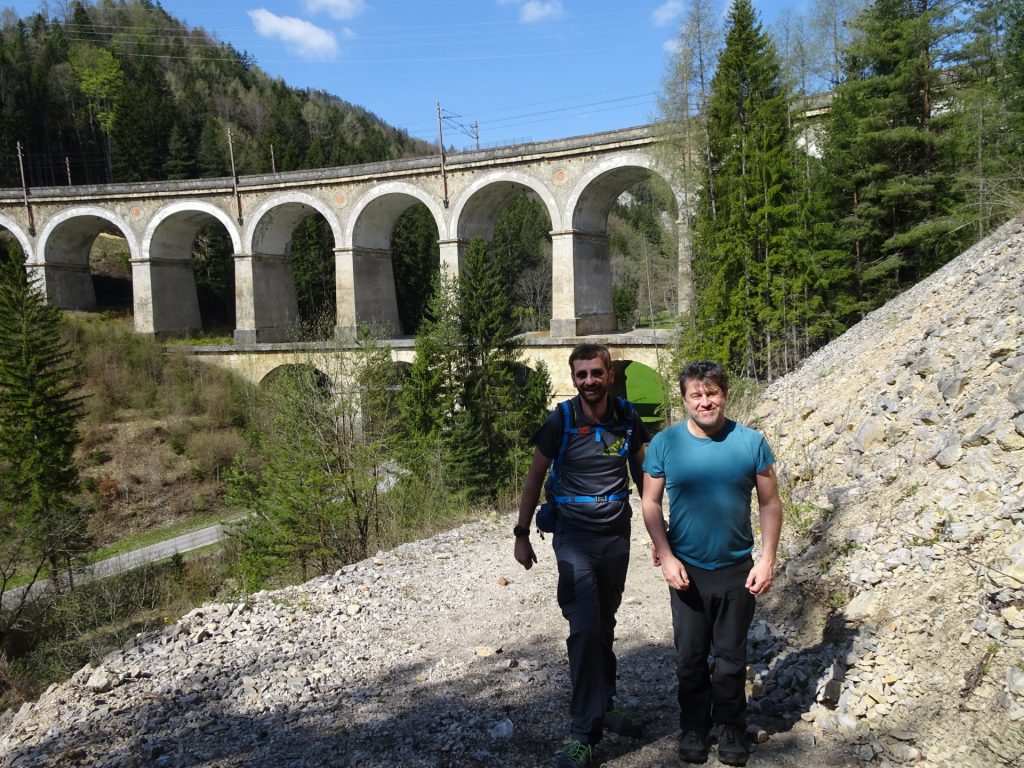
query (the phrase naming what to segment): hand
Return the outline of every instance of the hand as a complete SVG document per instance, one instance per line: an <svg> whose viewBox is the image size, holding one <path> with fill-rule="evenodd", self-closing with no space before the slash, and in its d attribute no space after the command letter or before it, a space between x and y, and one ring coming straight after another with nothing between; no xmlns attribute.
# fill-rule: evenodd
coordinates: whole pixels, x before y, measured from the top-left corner
<svg viewBox="0 0 1024 768"><path fill-rule="evenodd" d="M660 558L663 575L670 587L679 590L684 591L689 588L690 582L688 574L683 563L673 555L669 555Z"/></svg>
<svg viewBox="0 0 1024 768"><path fill-rule="evenodd" d="M751 570L746 580L745 585L749 592L755 596L764 594L770 589L773 579L773 564L765 561L762 557L754 566Z"/></svg>
<svg viewBox="0 0 1024 768"><path fill-rule="evenodd" d="M515 558L525 569L529 570L533 564L537 562L537 558L528 536L516 537L514 553Z"/></svg>

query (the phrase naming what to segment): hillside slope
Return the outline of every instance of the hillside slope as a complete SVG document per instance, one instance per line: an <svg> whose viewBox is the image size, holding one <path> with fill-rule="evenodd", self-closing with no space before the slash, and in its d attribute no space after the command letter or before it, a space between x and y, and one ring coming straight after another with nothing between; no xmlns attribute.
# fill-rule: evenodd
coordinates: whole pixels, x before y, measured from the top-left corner
<svg viewBox="0 0 1024 768"><path fill-rule="evenodd" d="M817 612L792 599L795 593L843 610L829 628L838 659L847 669L836 711L818 706L809 714L820 727L877 747L875 740L894 736L896 755L938 766L1024 765L1024 464L1024 224L1018 218L876 312L768 389L759 411L767 434L783 460L781 470L792 497L791 507L807 522L806 537L791 544L786 576L772 604L779 613L808 621Z"/></svg>
<svg viewBox="0 0 1024 768"><path fill-rule="evenodd" d="M1011 766L1024 762L1024 485L1024 223L1017 220L810 358L800 370L768 388L759 421L776 448L789 499L782 561L775 588L762 603L751 634L751 720L763 737L753 764L773 768L858 765ZM511 513L402 547L303 585L194 611L161 633L146 635L12 714L0 733L0 764L7 766L246 766L268 763L285 766L448 766L544 764L564 737L567 700L564 624L554 600L555 567L547 542L538 542L539 566L525 573L512 561ZM673 669L666 588L653 567L638 523L626 598L619 615L620 699L646 721L648 735L638 743L610 736L600 749L601 765L617 768L677 765Z"/></svg>

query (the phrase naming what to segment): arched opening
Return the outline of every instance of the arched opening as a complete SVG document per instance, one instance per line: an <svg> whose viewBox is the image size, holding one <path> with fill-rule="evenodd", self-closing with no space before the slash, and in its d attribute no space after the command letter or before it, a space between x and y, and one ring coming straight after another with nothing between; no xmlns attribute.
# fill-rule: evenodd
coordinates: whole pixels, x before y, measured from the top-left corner
<svg viewBox="0 0 1024 768"><path fill-rule="evenodd" d="M115 230L106 229L98 233L89 250L88 261L96 302L96 310L115 312L119 314L131 315L133 307L132 274L130 249L126 240Z"/></svg>
<svg viewBox="0 0 1024 768"><path fill-rule="evenodd" d="M50 220L41 234L36 262L41 267L47 298L54 305L62 309L94 311L98 308L131 314L133 310L132 260L136 256L132 243L125 234L125 229L116 219L97 209L77 209L68 211Z"/></svg>
<svg viewBox="0 0 1024 768"><path fill-rule="evenodd" d="M640 362L628 360L617 360L612 362L615 372L615 383L612 389L612 395L626 398L633 404L638 414L652 434L664 426L665 420L663 412L663 383L662 378L657 371Z"/></svg>
<svg viewBox="0 0 1024 768"><path fill-rule="evenodd" d="M161 212L154 220L147 238L147 261L139 265L139 269L148 272L151 296L150 306L152 327L143 329L159 335L183 335L204 334L214 336L230 335L235 325L235 297L234 254L238 246L227 226L223 213L212 207L199 203L175 204ZM136 326L146 326L137 316Z"/></svg>
<svg viewBox="0 0 1024 768"><path fill-rule="evenodd" d="M405 335L414 335L419 328L432 295L432 291L440 266L439 236L436 223L429 209L423 203L416 203L400 214L394 224L390 243L398 317L401 333Z"/></svg>
<svg viewBox="0 0 1024 768"><path fill-rule="evenodd" d="M335 258L336 226L327 219L328 211L312 198L297 195L291 199L273 200L254 216L255 228L251 237L251 265L246 266L249 283L245 290L252 304L239 313L240 323L252 323L252 330L242 324L241 329L250 334L255 331L257 341L297 341L332 339L337 318Z"/></svg>
<svg viewBox="0 0 1024 768"><path fill-rule="evenodd" d="M26 255L20 243L13 233L0 225L0 259L6 260L11 259L17 259L22 262L25 262Z"/></svg>
<svg viewBox="0 0 1024 768"><path fill-rule="evenodd" d="M235 327L235 284L234 249L229 233L220 222L212 221L199 228L192 242L192 260L200 318L204 333L230 336Z"/></svg>
<svg viewBox="0 0 1024 768"><path fill-rule="evenodd" d="M270 371L260 380L259 385L260 390L271 392L292 387L297 388L304 392L314 392L325 398L333 395L334 387L328 375L314 366L303 363L292 363L278 366Z"/></svg>
<svg viewBox="0 0 1024 768"><path fill-rule="evenodd" d="M570 200L566 215L570 218L571 262L565 253L562 267L573 272L572 284L566 288L562 306L557 309L567 316L553 320L552 329L564 335L633 328L641 317L648 323L667 322L675 313L678 279L677 204L669 185L655 173L652 162L638 155L610 159L582 178Z"/></svg>
<svg viewBox="0 0 1024 768"><path fill-rule="evenodd" d="M352 220L350 262L352 292L349 305L340 314L339 326L350 332L360 328L369 328L380 336L411 335L418 329L430 298L434 277L439 271L440 258L439 241L440 213L429 206L428 200L418 188L402 183L385 184L372 196L365 198Z"/></svg>
<svg viewBox="0 0 1024 768"><path fill-rule="evenodd" d="M656 327L672 323L679 305L677 208L673 191L660 176L652 174L647 178L633 184L617 197L608 215L608 228L612 284L612 302L618 328L624 330L640 327Z"/></svg>
<svg viewBox="0 0 1024 768"><path fill-rule="evenodd" d="M328 222L318 213L312 213L296 223L292 235L290 253L298 318L299 338L311 340L325 340L333 337L337 316L334 247L334 235Z"/></svg>
<svg viewBox="0 0 1024 768"><path fill-rule="evenodd" d="M488 242L491 256L504 278L505 288L513 300L521 330L529 332L546 329L551 319L552 251L551 233L553 225L548 207L535 190L519 182L503 180L490 183L478 190L462 210L458 225L460 239L467 242L480 237Z"/></svg>

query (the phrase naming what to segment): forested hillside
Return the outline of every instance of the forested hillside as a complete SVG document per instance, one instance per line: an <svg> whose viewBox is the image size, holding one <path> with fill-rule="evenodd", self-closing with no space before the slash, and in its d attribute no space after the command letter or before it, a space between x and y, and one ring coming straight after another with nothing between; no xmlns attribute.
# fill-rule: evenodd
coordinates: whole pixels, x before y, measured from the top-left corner
<svg viewBox="0 0 1024 768"><path fill-rule="evenodd" d="M241 174L291 170L385 160L430 151L426 145L385 124L369 112L324 92L295 89L262 73L247 54L173 18L155 2L106 1L95 4L71 3L66 18L39 13L21 20L7 10L0 20L0 187L20 186L17 146L20 141L29 186L97 183L225 176L232 172L227 138L230 130L236 170Z"/></svg>

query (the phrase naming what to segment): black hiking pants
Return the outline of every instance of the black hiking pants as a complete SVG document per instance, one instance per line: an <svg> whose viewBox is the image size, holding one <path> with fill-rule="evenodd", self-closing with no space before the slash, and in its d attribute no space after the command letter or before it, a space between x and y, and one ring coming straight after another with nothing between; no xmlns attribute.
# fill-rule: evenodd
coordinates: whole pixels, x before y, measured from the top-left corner
<svg viewBox="0 0 1024 768"><path fill-rule="evenodd" d="M621 602L628 567L630 544L628 523L614 533L598 533L576 529L560 530L555 534L553 545L558 567L557 601L570 626L567 643L572 689L570 708L570 738L594 745L601 739L604 713L613 706L616 683L616 658L613 650L615 614Z"/></svg>
<svg viewBox="0 0 1024 768"><path fill-rule="evenodd" d="M755 598L744 585L753 564L748 558L738 564L715 570L708 570L685 564L691 585L686 591L670 589L674 642L677 654L678 698L680 709L680 725L683 733L690 730L706 735L711 725L728 723L745 726L746 706L745 686L747 635L754 614ZM714 656L709 667L709 655Z"/></svg>

